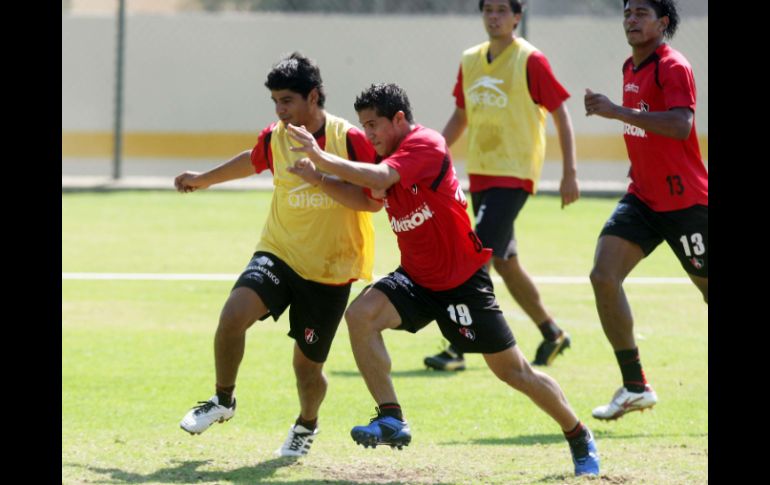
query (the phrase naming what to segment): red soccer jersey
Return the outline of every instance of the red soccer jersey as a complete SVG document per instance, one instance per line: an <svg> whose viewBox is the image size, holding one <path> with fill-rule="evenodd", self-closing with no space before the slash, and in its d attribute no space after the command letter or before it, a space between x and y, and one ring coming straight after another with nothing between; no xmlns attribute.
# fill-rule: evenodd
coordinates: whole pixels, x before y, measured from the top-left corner
<svg viewBox="0 0 770 485"><path fill-rule="evenodd" d="M389 188L384 201L391 227L396 234L401 254L401 265L414 281L421 286L436 291L447 290L458 286L467 280L492 257L492 249L484 248L473 230L467 211L467 202L461 188L444 138L436 131L418 125L404 139L394 153L382 161L399 173L401 180Z"/></svg>
<svg viewBox="0 0 770 485"><path fill-rule="evenodd" d="M376 152L364 133L359 129L355 127L351 127L346 134L347 147L349 160L373 163L376 159ZM270 144L270 138L277 122L273 122L259 133L257 145L252 149L251 156L251 161L257 174L269 168L272 173L273 165L272 152ZM317 132L313 134L321 149L325 149L325 143L326 139L324 126Z"/></svg>
<svg viewBox="0 0 770 485"><path fill-rule="evenodd" d="M563 102L569 98L569 94L556 78L546 57L540 51L534 51L527 60L527 81L532 101L544 107L550 112L560 107ZM479 192L491 188L522 188L529 193L533 193L534 185L532 180L501 176L494 176L475 174L469 174L470 192ZM462 65L458 72L457 80L453 92L456 99L456 106L465 110L465 101L463 89Z"/></svg>
<svg viewBox="0 0 770 485"><path fill-rule="evenodd" d="M682 209L696 205L708 205L708 173L701 158L694 120L692 129L687 140L680 140L652 133L630 124L624 124L624 136L631 165L629 191L655 211L662 212ZM683 55L666 44L661 44L652 55L635 68L630 57L623 65L624 84L623 106L651 112L666 111L675 108L687 108L695 113L696 97L695 82L690 64Z"/></svg>

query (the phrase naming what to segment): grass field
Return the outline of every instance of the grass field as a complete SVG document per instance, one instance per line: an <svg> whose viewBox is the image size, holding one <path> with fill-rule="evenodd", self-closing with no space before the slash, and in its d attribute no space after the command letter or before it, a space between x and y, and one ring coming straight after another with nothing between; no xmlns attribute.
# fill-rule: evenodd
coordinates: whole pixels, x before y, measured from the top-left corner
<svg viewBox="0 0 770 485"><path fill-rule="evenodd" d="M691 284L627 285L645 370L661 401L652 412L633 413L614 423L599 422L590 417L592 407L606 402L620 383L620 375L597 318L590 284L539 284L546 306L573 338L573 346L546 371L558 380L577 413L594 430L602 460L602 477L574 479L568 448L556 424L522 396L495 379L477 355L468 355L468 371L452 374L429 372L422 367L422 357L437 350L442 338L434 324L416 335L390 331L384 335L393 361L393 379L414 436L412 444L400 452L381 447L374 450L355 446L348 434L352 426L366 423L375 407L355 366L343 322L326 365L330 388L320 416L321 432L309 456L296 460L272 457L298 412L286 319L257 323L249 332L237 390L239 406L234 420L192 438L177 427L189 407L213 394L213 335L219 312L233 281L62 281L62 483L222 484L511 483L630 483L688 484L708 482L708 313L697 290ZM240 273L254 248L269 205L270 193L212 191L183 195L165 191L62 194L62 272L138 273ZM517 224L521 261L534 276L588 276L597 234L617 201L609 199L584 199L562 211L556 198L541 196L530 199ZM505 290L497 296L524 353L531 358L541 337ZM375 274L383 275L398 265L398 251L384 213L374 215L377 232ZM685 277L669 248L662 246L636 269L632 276Z"/></svg>

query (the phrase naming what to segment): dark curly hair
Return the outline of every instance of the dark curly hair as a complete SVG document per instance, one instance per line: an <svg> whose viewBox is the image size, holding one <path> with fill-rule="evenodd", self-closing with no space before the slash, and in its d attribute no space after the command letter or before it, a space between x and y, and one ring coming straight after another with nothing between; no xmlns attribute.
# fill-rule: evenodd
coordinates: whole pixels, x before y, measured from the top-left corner
<svg viewBox="0 0 770 485"><path fill-rule="evenodd" d="M523 5L527 2L524 0L509 0L510 7L513 13L516 14L522 13L523 9ZM483 10L484 2L486 0L479 0L479 10L481 11Z"/></svg>
<svg viewBox="0 0 770 485"><path fill-rule="evenodd" d="M645 0L651 8L655 11L658 18L669 16L669 23L663 34L664 37L670 39L674 36L679 24L679 15L677 11L677 7L676 0ZM622 0L624 10L628 2L628 0Z"/></svg>
<svg viewBox="0 0 770 485"><path fill-rule="evenodd" d="M322 79L319 68L314 61L297 52L293 52L276 63L268 74L265 86L271 90L278 90L287 89L301 95L306 100L309 94L315 87L319 92L318 105L320 108L324 108L325 98Z"/></svg>
<svg viewBox="0 0 770 485"><path fill-rule="evenodd" d="M354 109L359 112L365 109L374 109L377 116L381 116L392 120L398 111L403 111L408 122L413 123L410 103L406 93L401 87L393 83L377 83L372 85L361 93L356 99L354 105Z"/></svg>

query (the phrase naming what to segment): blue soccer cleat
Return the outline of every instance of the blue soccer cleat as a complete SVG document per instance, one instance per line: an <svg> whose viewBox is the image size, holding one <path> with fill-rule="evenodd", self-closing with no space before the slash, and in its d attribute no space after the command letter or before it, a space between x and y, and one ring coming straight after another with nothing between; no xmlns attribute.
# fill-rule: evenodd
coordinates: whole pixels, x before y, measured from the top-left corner
<svg viewBox="0 0 770 485"><path fill-rule="evenodd" d="M575 472L575 476L588 475L599 475L600 469L600 461L595 442L592 432L586 428L587 432L586 439L576 443L570 442L570 449L572 456Z"/></svg>
<svg viewBox="0 0 770 485"><path fill-rule="evenodd" d="M392 448L402 449L403 446L407 446L411 440L411 432L407 422L403 421L391 416L385 416L379 415L374 417L367 426L356 426L351 431L351 436L356 443L363 445L366 449L370 446L374 448L378 445L388 445Z"/></svg>

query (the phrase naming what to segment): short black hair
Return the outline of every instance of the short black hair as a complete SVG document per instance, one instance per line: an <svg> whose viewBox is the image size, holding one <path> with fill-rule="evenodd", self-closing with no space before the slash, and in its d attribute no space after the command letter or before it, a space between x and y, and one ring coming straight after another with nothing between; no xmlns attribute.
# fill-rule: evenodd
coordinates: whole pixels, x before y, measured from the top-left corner
<svg viewBox="0 0 770 485"><path fill-rule="evenodd" d="M514 14L522 13L523 7L525 0L509 0L510 7ZM485 0L479 0L479 10L483 12L483 8Z"/></svg>
<svg viewBox="0 0 770 485"><path fill-rule="evenodd" d="M306 100L308 95L314 88L318 90L318 107L324 108L325 96L320 70L314 61L296 51L282 58L279 62L274 65L272 69L268 74L265 86L272 91L286 89L298 93Z"/></svg>
<svg viewBox="0 0 770 485"><path fill-rule="evenodd" d="M657 17L660 18L665 16L669 16L669 23L663 34L664 38L672 39L679 25L679 15L677 11L677 7L676 0L645 0L656 13ZM628 0L622 0L624 10L628 2Z"/></svg>
<svg viewBox="0 0 770 485"><path fill-rule="evenodd" d="M392 120L398 111L403 111L406 119L409 123L413 123L413 120L410 103L406 93L401 87L393 83L377 83L372 85L361 93L356 99L354 105L354 109L359 112L365 109L374 109L377 116L382 116Z"/></svg>

